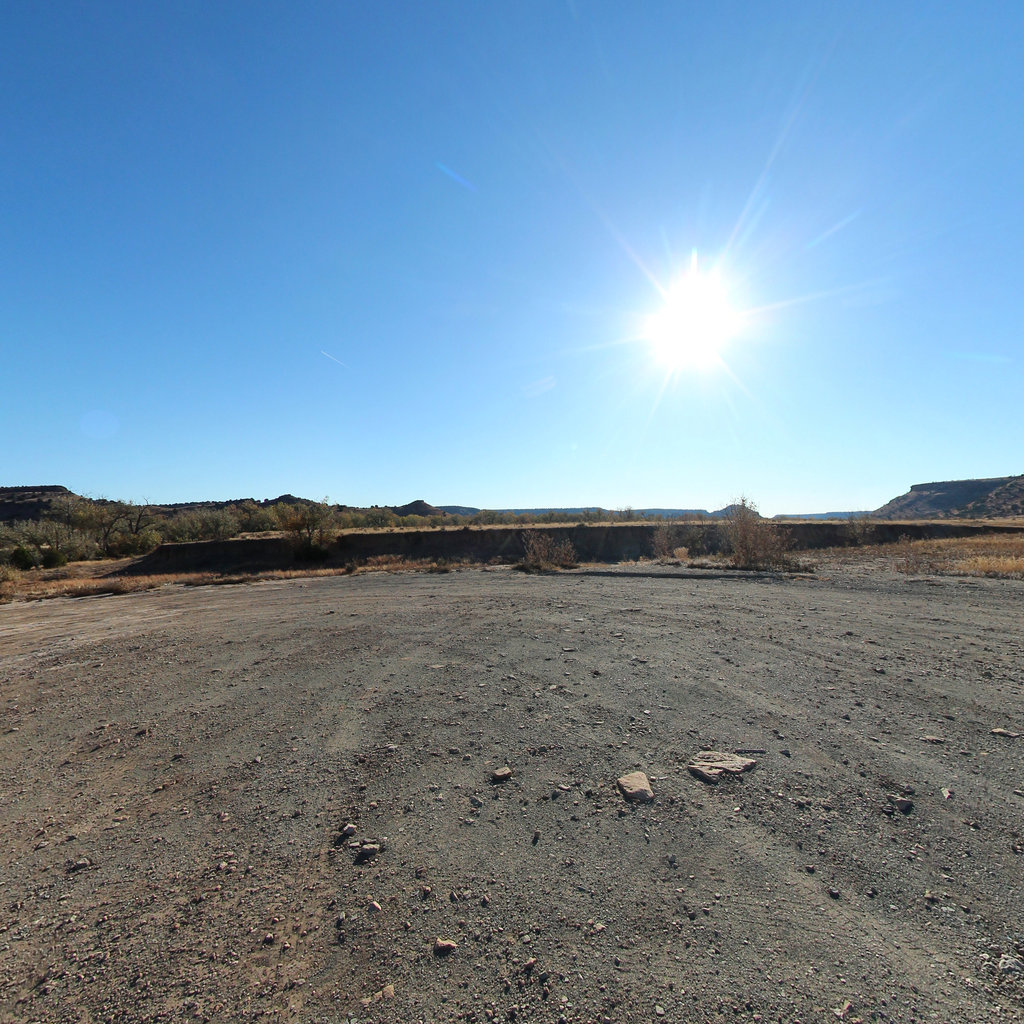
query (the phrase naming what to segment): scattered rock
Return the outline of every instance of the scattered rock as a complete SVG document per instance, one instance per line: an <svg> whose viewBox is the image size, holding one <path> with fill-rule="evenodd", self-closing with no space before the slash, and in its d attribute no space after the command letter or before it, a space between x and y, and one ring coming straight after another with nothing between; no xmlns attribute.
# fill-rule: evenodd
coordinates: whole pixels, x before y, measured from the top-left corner
<svg viewBox="0 0 1024 1024"><path fill-rule="evenodd" d="M1024 961L1016 957L1009 954L1003 954L1000 958L998 965L999 971L1006 974L1010 973L1017 974L1024 973Z"/></svg>
<svg viewBox="0 0 1024 1024"><path fill-rule="evenodd" d="M655 798L647 775L641 771L635 771L619 778L617 784L622 796L629 802L650 802Z"/></svg>
<svg viewBox="0 0 1024 1024"><path fill-rule="evenodd" d="M922 737L923 741L932 744L940 745L946 743L945 738L937 735L926 735Z"/></svg>
<svg viewBox="0 0 1024 1024"><path fill-rule="evenodd" d="M706 750L698 753L692 757L687 767L690 773L702 781L710 783L717 783L723 774L738 774L751 769L758 763L753 759L726 752Z"/></svg>
<svg viewBox="0 0 1024 1024"><path fill-rule="evenodd" d="M506 765L493 771L491 777L491 782L495 784L500 784L509 780L514 775L513 770L510 766Z"/></svg>
<svg viewBox="0 0 1024 1024"><path fill-rule="evenodd" d="M395 998L395 990L393 984L388 984L371 996L361 998L360 1002L365 1008L369 1008L372 1004Z"/></svg>
<svg viewBox="0 0 1024 1024"><path fill-rule="evenodd" d="M992 735L1010 738L1019 738L1021 734L1018 732L1013 731L1000 727L991 730Z"/></svg>
<svg viewBox="0 0 1024 1024"><path fill-rule="evenodd" d="M890 797L889 799L895 808L903 814L907 815L911 813L914 807L914 801L906 797Z"/></svg>
<svg viewBox="0 0 1024 1024"><path fill-rule="evenodd" d="M381 847L379 843L364 842L355 853L354 864L363 864L375 858L381 852Z"/></svg>
<svg viewBox="0 0 1024 1024"><path fill-rule="evenodd" d="M456 951L458 947L455 941L439 937L435 939L433 950L434 954L438 956L447 956Z"/></svg>

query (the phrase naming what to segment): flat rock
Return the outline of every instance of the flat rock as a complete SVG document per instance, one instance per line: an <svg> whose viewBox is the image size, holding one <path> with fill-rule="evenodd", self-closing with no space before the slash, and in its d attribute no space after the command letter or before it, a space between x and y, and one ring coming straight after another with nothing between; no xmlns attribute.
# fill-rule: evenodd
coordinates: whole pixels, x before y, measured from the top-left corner
<svg viewBox="0 0 1024 1024"><path fill-rule="evenodd" d="M712 783L717 783L723 774L739 774L749 770L756 766L757 762L750 758L727 752L706 750L699 752L692 757L687 767L690 773L702 781Z"/></svg>
<svg viewBox="0 0 1024 1024"><path fill-rule="evenodd" d="M628 802L649 802L654 800L654 794L647 775L641 771L635 771L619 778L616 783L622 795Z"/></svg>
<svg viewBox="0 0 1024 1024"><path fill-rule="evenodd" d="M499 784L507 781L513 776L513 769L507 765L503 766L503 767L496 769L492 772L491 779L492 783Z"/></svg>
<svg viewBox="0 0 1024 1024"><path fill-rule="evenodd" d="M1009 738L1019 738L1020 734L1021 733L1013 731L1000 727L998 727L991 730L991 735L1001 736Z"/></svg>
<svg viewBox="0 0 1024 1024"><path fill-rule="evenodd" d="M456 951L457 947L457 943L452 940L439 937L435 939L433 950L434 954L440 956L446 956Z"/></svg>

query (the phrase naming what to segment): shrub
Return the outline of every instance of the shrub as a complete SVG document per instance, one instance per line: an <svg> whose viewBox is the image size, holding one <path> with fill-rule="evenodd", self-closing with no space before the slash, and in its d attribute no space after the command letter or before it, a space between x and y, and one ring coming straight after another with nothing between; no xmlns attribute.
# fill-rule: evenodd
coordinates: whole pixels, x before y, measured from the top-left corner
<svg viewBox="0 0 1024 1024"><path fill-rule="evenodd" d="M162 542L159 534L152 530L145 530L137 534L117 534L108 545L108 553L115 557L125 557L143 555L156 548Z"/></svg>
<svg viewBox="0 0 1024 1024"><path fill-rule="evenodd" d="M47 548L42 552L41 563L44 568L50 569L60 567L66 565L68 561L67 556L62 552L53 548Z"/></svg>
<svg viewBox="0 0 1024 1024"><path fill-rule="evenodd" d="M23 545L19 545L13 549L9 556L9 562L16 569L24 571L35 568L39 562L39 558L38 553Z"/></svg>
<svg viewBox="0 0 1024 1024"><path fill-rule="evenodd" d="M676 528L665 523L661 523L652 530L652 551L654 558L663 561L672 560L676 549L679 545L678 532Z"/></svg>
<svg viewBox="0 0 1024 1024"><path fill-rule="evenodd" d="M527 571L537 572L557 568L574 568L578 563L574 547L568 539L557 541L549 534L525 530L522 536L524 548L524 557L520 567Z"/></svg>
<svg viewBox="0 0 1024 1024"><path fill-rule="evenodd" d="M725 518L725 536L730 549L732 563L736 568L757 570L773 568L787 568L791 564L786 554L789 544L788 538L778 525L762 518L759 513L756 505L742 496L739 501L733 505Z"/></svg>

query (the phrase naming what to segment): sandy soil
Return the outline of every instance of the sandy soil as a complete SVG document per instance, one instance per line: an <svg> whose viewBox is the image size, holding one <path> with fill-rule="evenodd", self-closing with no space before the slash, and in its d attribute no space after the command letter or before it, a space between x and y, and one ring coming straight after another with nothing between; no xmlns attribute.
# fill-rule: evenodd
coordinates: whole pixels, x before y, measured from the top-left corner
<svg viewBox="0 0 1024 1024"><path fill-rule="evenodd" d="M23 1021L288 1020L319 1021L980 1021L1024 1019L1024 1014L1024 739L991 731L1024 732L1024 584L1012 581L910 579L839 566L791 579L626 565L535 577L500 568L439 575L370 575L184 589L0 607L0 1019ZM709 786L685 769L699 750L753 751L754 770ZM652 780L653 803L626 803L615 780L639 768ZM508 764L512 778L496 784L491 773ZM435 953L437 938L458 948Z"/></svg>

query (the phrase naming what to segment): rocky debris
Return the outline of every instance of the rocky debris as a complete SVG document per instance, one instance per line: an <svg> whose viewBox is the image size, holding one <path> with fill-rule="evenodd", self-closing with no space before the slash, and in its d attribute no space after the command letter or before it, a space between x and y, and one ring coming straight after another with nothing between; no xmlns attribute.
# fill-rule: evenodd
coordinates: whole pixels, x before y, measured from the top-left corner
<svg viewBox="0 0 1024 1024"><path fill-rule="evenodd" d="M377 857L383 848L381 843L366 841L361 841L355 852L354 863L358 865L363 864Z"/></svg>
<svg viewBox="0 0 1024 1024"><path fill-rule="evenodd" d="M436 937L433 947L433 953L438 956L447 956L455 952L458 948L457 944L454 940Z"/></svg>
<svg viewBox="0 0 1024 1024"><path fill-rule="evenodd" d="M923 741L930 744L939 745L943 744L946 742L944 737L937 735L926 735L922 737Z"/></svg>
<svg viewBox="0 0 1024 1024"><path fill-rule="evenodd" d="M991 735L1000 736L1008 738L1019 738L1021 734L1017 732L1000 727L991 729Z"/></svg>
<svg viewBox="0 0 1024 1024"><path fill-rule="evenodd" d="M717 783L724 774L736 775L756 767L756 760L731 753L711 750L705 750L698 753L693 756L687 766L689 772L702 781L713 784Z"/></svg>
<svg viewBox="0 0 1024 1024"><path fill-rule="evenodd" d="M368 1008L375 1003L394 999L395 995L395 989L393 984L388 984L371 996L361 998L360 1001L364 1008Z"/></svg>
<svg viewBox="0 0 1024 1024"><path fill-rule="evenodd" d="M909 815L914 810L914 804L913 800L905 796L889 796L888 800L896 810L905 815Z"/></svg>
<svg viewBox="0 0 1024 1024"><path fill-rule="evenodd" d="M491 775L491 782L494 784L500 784L506 782L511 779L514 773L512 768L505 764L504 766L494 770Z"/></svg>
<svg viewBox="0 0 1024 1024"><path fill-rule="evenodd" d="M1009 954L1003 954L998 962L998 968L1001 973L1008 974L1019 974L1024 973L1024 961L1017 957Z"/></svg>
<svg viewBox="0 0 1024 1024"><path fill-rule="evenodd" d="M647 775L641 771L636 771L620 777L617 781L617 785L624 799L628 802L646 803L654 800L654 793Z"/></svg>

